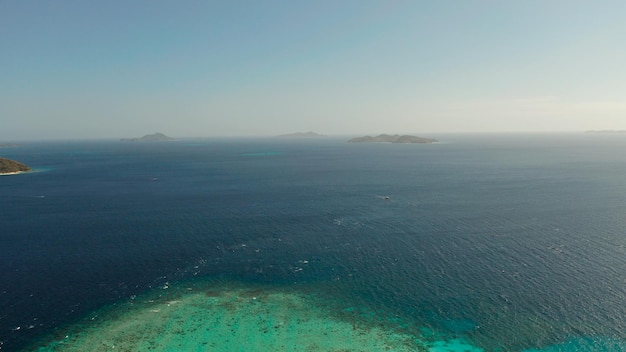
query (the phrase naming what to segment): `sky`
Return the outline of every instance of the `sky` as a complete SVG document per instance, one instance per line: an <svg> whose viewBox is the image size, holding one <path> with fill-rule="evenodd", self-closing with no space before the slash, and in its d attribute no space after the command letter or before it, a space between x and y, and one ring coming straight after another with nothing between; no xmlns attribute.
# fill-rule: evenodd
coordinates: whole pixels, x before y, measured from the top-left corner
<svg viewBox="0 0 626 352"><path fill-rule="evenodd" d="M266 136L311 131L329 135L411 133L427 136L450 132L542 132L626 129L626 1L581 1L573 0L463 1L325 0L250 1L81 0L0 0L0 140L115 138L136 137L157 131L176 137Z"/></svg>

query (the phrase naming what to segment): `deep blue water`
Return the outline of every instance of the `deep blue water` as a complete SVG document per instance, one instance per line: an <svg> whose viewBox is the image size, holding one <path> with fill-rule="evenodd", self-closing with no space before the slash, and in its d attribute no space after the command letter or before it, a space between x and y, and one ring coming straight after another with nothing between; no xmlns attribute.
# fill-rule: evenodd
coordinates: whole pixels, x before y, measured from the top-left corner
<svg viewBox="0 0 626 352"><path fill-rule="evenodd" d="M169 282L200 277L225 277L245 282L315 287L385 314L455 336L461 336L488 351L521 351L525 349L611 351L623 350L626 335L626 136L573 135L434 135L443 142L430 145L351 144L339 139L293 141L277 139L187 140L164 143L81 142L25 143L18 147L0 149L0 155L27 163L38 172L0 178L0 350L13 351L96 309Z"/></svg>

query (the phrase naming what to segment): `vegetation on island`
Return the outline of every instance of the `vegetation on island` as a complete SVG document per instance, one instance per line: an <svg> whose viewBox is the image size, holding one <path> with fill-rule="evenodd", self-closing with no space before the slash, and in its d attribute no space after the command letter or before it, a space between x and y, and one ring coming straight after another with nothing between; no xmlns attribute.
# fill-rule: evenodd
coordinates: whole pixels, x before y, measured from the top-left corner
<svg viewBox="0 0 626 352"><path fill-rule="evenodd" d="M130 142L146 142L163 141L167 141L176 140L173 138L165 135L157 132L158 133L144 135L143 137L137 138L122 138L121 141Z"/></svg>
<svg viewBox="0 0 626 352"><path fill-rule="evenodd" d="M349 142L358 143L372 143L376 142L399 143L433 143L438 141L436 139L426 138L409 135L400 135L396 134L394 135L382 134L375 137L368 136L358 137L349 140Z"/></svg>
<svg viewBox="0 0 626 352"><path fill-rule="evenodd" d="M0 174L15 173L23 172L32 171L32 169L26 165L16 161L0 157Z"/></svg>

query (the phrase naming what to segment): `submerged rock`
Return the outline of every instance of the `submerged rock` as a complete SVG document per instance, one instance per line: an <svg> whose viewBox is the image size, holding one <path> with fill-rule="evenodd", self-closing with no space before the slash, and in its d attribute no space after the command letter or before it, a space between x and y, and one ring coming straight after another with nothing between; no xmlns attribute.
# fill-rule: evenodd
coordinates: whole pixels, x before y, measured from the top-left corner
<svg viewBox="0 0 626 352"><path fill-rule="evenodd" d="M31 346L32 350L43 351L68 352L94 350L94 345L103 350L113 349L121 351L188 351L193 350L228 351L322 351L470 351L475 352L483 351L461 340L434 339L408 333L392 322L372 314L364 314L360 309L346 309L338 311L322 297L264 286L229 283L217 284L187 283L182 286L174 285L166 293L161 290L133 298L127 303L120 303L92 314L79 323L65 327L53 335L42 339Z"/></svg>

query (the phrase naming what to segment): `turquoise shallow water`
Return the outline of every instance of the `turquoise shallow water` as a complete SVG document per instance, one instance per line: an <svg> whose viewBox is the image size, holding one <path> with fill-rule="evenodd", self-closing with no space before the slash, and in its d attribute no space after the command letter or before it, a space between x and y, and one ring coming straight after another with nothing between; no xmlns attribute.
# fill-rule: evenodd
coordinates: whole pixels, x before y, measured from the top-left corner
<svg viewBox="0 0 626 352"><path fill-rule="evenodd" d="M60 329L56 334L33 345L32 350L43 351L105 351L114 349L124 351L204 351L385 351L478 352L483 350L457 338L447 340L444 336L436 336L433 332L424 330L415 333L392 322L379 319L374 312L359 312L346 305L350 302L339 302L288 288L278 289L272 286L243 284L236 282L183 282L178 286L163 287L146 295L132 297L129 301L91 313L81 322Z"/></svg>
<svg viewBox="0 0 626 352"><path fill-rule="evenodd" d="M0 291L0 349L12 351L25 347L39 338L60 332L105 307L118 307L128 301L185 282L221 279L246 285L267 285L280 292L296 292L307 297L314 296L330 307L328 317L340 311L386 330L428 338L431 351L451 349L455 341L486 351L619 351L625 348L626 240L624 236L626 205L626 156L616 152L626 146L619 136L552 135L449 136L434 136L446 143L428 145L350 144L338 139L291 142L268 140L231 140L136 144L101 142L27 144L6 150L5 156L48 171L5 177L0 180L0 222L12 231L1 231L0 264L5 285Z"/></svg>

